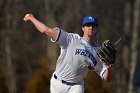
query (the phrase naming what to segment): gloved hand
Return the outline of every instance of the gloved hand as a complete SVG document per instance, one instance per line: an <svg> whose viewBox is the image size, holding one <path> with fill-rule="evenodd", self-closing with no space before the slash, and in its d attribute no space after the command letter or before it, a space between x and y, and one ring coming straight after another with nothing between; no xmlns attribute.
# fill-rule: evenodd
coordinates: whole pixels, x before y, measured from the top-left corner
<svg viewBox="0 0 140 93"><path fill-rule="evenodd" d="M116 50L115 45L112 44L109 40L105 40L102 44L97 51L97 53L98 57L103 61L101 62L106 62L104 63L110 67L112 67L114 65L116 58L117 48Z"/></svg>

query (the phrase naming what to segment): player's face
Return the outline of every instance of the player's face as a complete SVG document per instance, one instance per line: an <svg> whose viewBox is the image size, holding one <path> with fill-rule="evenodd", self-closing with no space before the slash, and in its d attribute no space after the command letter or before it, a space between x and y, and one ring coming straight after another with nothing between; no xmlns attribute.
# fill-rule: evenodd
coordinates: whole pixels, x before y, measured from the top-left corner
<svg viewBox="0 0 140 93"><path fill-rule="evenodd" d="M93 24L87 24L82 27L82 28L84 35L84 36L93 37L96 35L97 31L97 26Z"/></svg>

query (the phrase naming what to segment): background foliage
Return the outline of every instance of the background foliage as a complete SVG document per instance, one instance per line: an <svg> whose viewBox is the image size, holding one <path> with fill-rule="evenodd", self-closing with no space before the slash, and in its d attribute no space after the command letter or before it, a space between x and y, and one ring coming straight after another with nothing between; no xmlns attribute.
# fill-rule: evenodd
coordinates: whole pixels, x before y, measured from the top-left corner
<svg viewBox="0 0 140 93"><path fill-rule="evenodd" d="M68 32L72 32L76 33L81 34L81 26L83 17L89 15L93 15L99 17L99 31L95 40L100 44L106 39L110 39L112 43L116 41L121 37L122 38L121 42L117 45L118 51L117 58L115 66L111 69L111 76L112 80L109 84L103 81L97 76L95 72L90 71L88 75L85 79L85 86L86 88L85 93L140 93L140 57L140 38L139 40L140 34L140 20L139 16L140 12L140 0L81 0L20 0L1 0L0 3L0 93L49 93L50 79L55 67L56 60L59 55L59 47L55 44L50 41L45 35L38 32L34 26L30 22L26 23L23 20L24 15L27 13L31 13L38 19L50 27L58 26Z"/></svg>

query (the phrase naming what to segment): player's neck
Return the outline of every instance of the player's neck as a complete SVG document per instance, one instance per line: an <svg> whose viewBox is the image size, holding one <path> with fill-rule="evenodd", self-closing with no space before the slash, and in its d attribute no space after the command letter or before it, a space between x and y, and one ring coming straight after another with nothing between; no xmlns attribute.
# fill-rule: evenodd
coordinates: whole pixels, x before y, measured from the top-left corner
<svg viewBox="0 0 140 93"><path fill-rule="evenodd" d="M84 36L83 37L86 41L87 42L90 44L94 43L92 41L93 38Z"/></svg>

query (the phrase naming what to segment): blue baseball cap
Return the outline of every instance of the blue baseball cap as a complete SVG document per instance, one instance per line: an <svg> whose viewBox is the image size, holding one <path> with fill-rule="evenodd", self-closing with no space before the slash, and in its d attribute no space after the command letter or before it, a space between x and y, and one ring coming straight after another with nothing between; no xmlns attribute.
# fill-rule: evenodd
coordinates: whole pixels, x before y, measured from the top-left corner
<svg viewBox="0 0 140 93"><path fill-rule="evenodd" d="M84 17L82 25L83 26L90 23L96 25L98 28L98 22L97 17L93 16L88 16Z"/></svg>

